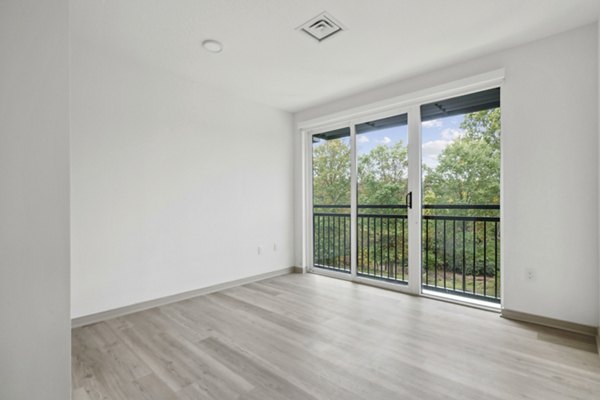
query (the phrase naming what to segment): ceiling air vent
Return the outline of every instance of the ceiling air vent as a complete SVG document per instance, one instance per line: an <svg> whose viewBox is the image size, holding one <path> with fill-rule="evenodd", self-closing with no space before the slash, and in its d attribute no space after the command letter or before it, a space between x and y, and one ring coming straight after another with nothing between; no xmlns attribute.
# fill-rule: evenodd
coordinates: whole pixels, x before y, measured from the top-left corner
<svg viewBox="0 0 600 400"><path fill-rule="evenodd" d="M304 32L320 42L330 37L344 29L341 24L328 14L323 12L300 26L297 29Z"/></svg>

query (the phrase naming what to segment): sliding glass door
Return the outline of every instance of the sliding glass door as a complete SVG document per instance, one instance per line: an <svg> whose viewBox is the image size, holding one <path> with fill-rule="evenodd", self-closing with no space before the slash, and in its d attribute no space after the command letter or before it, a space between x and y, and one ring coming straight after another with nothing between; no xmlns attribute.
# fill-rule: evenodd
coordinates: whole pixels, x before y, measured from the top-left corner
<svg viewBox="0 0 600 400"><path fill-rule="evenodd" d="M411 229L418 234L418 225L410 224L411 219L418 221L418 212L411 217L409 211L418 188L411 190L409 186L409 172L411 161L409 146L408 112L391 112L374 118L366 117L338 127L316 131L309 135L310 172L311 268L322 273L334 274L358 281L369 281L376 284L408 286L411 275L409 271L410 250L409 238ZM419 165L418 157L412 155L412 165ZM418 269L413 271L414 279L419 279ZM418 246L414 253L419 254Z"/></svg>
<svg viewBox="0 0 600 400"><path fill-rule="evenodd" d="M312 182L313 204L313 266L320 268L349 273L351 268L350 223L350 199L351 159L350 128L341 128L312 136Z"/></svg>
<svg viewBox="0 0 600 400"><path fill-rule="evenodd" d="M357 256L357 274L360 276L402 283L408 283L408 222L407 203L410 199L408 187L408 134L407 113L362 123L355 125L357 156L357 236L356 240Z"/></svg>
<svg viewBox="0 0 600 400"><path fill-rule="evenodd" d="M500 88L484 91L421 105L422 133L423 206L422 215L423 237L422 242L423 260L422 279L423 289L433 293L444 293L500 303L500 131Z"/></svg>
<svg viewBox="0 0 600 400"><path fill-rule="evenodd" d="M430 295L454 295L494 302L500 300L500 90L496 88L475 93L412 106L405 109L361 117L328 129L315 130L309 133L309 219L310 268L323 273L335 274L355 281L393 287L415 293L425 292Z"/></svg>
<svg viewBox="0 0 600 400"><path fill-rule="evenodd" d="M351 273L351 205L351 153L350 128L346 127L313 135L311 139L312 158L313 230L313 265L317 268Z"/></svg>

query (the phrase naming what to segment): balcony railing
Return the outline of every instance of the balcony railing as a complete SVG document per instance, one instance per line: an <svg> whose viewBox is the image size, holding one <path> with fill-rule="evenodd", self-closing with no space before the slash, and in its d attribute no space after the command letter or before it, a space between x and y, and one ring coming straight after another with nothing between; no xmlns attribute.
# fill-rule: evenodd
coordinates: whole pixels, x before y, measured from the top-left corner
<svg viewBox="0 0 600 400"><path fill-rule="evenodd" d="M313 246L314 264L316 267L341 271L350 272L351 249L350 238L350 206L342 205L315 205L313 216ZM315 210L323 210L318 212Z"/></svg>
<svg viewBox="0 0 600 400"><path fill-rule="evenodd" d="M499 205L424 205L422 224L422 288L500 302L499 252L500 230ZM357 217L357 275L403 283L408 282L408 238L407 209L405 205L359 205ZM314 264L317 267L350 273L351 246L350 241L350 205L315 205L313 216L313 246Z"/></svg>

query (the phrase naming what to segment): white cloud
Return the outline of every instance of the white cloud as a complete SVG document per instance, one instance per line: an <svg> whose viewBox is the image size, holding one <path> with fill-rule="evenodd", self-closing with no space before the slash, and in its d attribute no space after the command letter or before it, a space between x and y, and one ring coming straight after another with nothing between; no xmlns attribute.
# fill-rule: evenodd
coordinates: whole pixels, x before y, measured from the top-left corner
<svg viewBox="0 0 600 400"><path fill-rule="evenodd" d="M424 164L432 168L438 167L438 158L439 156L445 148L456 140L464 136L465 132L463 129L455 128L445 128L440 133L440 139L430 141L423 143L422 150L422 160Z"/></svg>
<svg viewBox="0 0 600 400"><path fill-rule="evenodd" d="M423 122L422 125L425 128L437 128L442 126L443 124L443 122L439 119L433 119L435 120L431 120Z"/></svg>
<svg viewBox="0 0 600 400"><path fill-rule="evenodd" d="M424 143L422 147L422 160L424 164L434 169L438 164L438 157L443 150L450 144L452 143L452 140L435 140Z"/></svg>
<svg viewBox="0 0 600 400"><path fill-rule="evenodd" d="M455 128L447 128L442 130L440 134L443 139L450 141L457 139L463 136L465 132L464 131L463 129Z"/></svg>
<svg viewBox="0 0 600 400"><path fill-rule="evenodd" d="M389 137L385 136L382 140L381 142L386 145L390 143L391 143L392 140Z"/></svg>
<svg viewBox="0 0 600 400"><path fill-rule="evenodd" d="M360 143L367 143L369 142L369 138L365 135L357 135L357 141Z"/></svg>

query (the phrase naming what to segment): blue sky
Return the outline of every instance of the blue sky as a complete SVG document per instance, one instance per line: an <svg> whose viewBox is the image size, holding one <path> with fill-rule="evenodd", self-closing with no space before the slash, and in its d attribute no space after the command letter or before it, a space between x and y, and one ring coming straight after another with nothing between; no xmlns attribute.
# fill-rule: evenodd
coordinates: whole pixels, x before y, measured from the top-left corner
<svg viewBox="0 0 600 400"><path fill-rule="evenodd" d="M359 155L361 155L369 152L378 145L383 144L391 147L401 139L405 146L408 142L408 130L406 125L402 126L377 130L357 135L357 151Z"/></svg>
<svg viewBox="0 0 600 400"><path fill-rule="evenodd" d="M445 148L449 144L454 140L462 135L463 131L460 127L465 115L458 115L424 122L422 126L422 159L424 164L434 168L438 165L437 159L439 155ZM408 130L406 125L404 126L383 129L362 134L357 136L357 150L359 155L369 152L377 145L381 144L392 146L400 140L406 145L408 141Z"/></svg>
<svg viewBox="0 0 600 400"><path fill-rule="evenodd" d="M422 125L422 160L424 164L432 168L436 167L438 163L438 156L449 144L464 133L460 126L464 119L464 115L458 115L456 116L442 118L424 122ZM405 124L404 126L395 127L377 130L357 135L357 151L359 156L369 152L378 145L382 144L388 146L392 146L401 140L406 145L408 142L408 128ZM349 144L349 137L341 139Z"/></svg>
<svg viewBox="0 0 600 400"><path fill-rule="evenodd" d="M432 168L436 167L438 163L437 159L439 155L445 148L445 147L464 134L460 126L464 119L464 115L458 115L456 116L448 117L424 122L422 125L422 160L424 164Z"/></svg>

